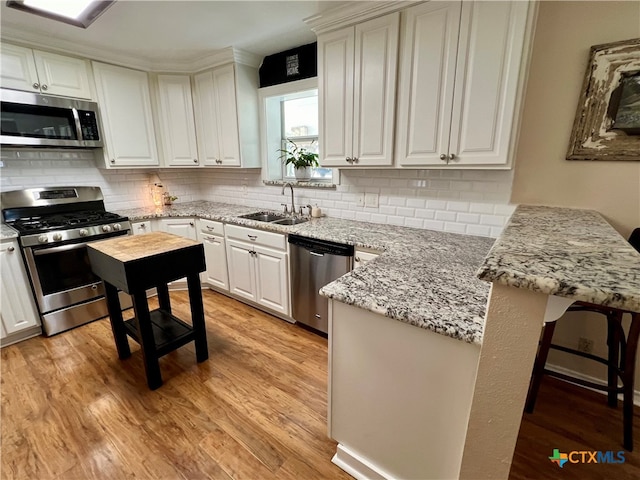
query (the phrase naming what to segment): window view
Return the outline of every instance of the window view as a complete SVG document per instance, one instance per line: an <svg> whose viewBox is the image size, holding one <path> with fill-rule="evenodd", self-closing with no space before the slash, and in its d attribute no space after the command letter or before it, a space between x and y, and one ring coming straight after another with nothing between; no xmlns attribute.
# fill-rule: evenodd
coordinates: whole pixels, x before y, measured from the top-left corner
<svg viewBox="0 0 640 480"><path fill-rule="evenodd" d="M284 98L281 102L282 136L282 149L289 149L292 145L288 140L293 141L299 147L318 154L318 101L317 90L313 90L306 96L289 99ZM332 169L319 167L317 168L312 168L312 179L318 181L330 181L332 177ZM294 179L295 175L294 168L292 165L283 166L283 178L288 179Z"/></svg>

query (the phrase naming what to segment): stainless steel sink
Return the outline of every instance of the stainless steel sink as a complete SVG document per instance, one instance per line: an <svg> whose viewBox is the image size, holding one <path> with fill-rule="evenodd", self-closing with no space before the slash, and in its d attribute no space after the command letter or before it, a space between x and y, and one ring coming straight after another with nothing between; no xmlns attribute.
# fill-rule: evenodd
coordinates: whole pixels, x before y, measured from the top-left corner
<svg viewBox="0 0 640 480"><path fill-rule="evenodd" d="M276 220L287 219L283 215L275 213L269 212L258 212L239 216L241 218L258 221L265 222L272 222Z"/></svg>
<svg viewBox="0 0 640 480"><path fill-rule="evenodd" d="M284 225L295 225L307 222L309 218L301 217L287 217L279 220L272 221L271 223L275 224Z"/></svg>

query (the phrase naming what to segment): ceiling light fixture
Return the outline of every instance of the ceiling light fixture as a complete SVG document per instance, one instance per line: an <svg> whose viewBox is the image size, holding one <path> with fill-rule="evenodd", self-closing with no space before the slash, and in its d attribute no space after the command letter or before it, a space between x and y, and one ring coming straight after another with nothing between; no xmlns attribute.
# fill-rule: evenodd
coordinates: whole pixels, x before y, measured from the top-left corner
<svg viewBox="0 0 640 480"><path fill-rule="evenodd" d="M83 28L87 28L92 23L109 7L116 1L114 0L103 1L89 0L8 0L5 4L9 7L37 15Z"/></svg>

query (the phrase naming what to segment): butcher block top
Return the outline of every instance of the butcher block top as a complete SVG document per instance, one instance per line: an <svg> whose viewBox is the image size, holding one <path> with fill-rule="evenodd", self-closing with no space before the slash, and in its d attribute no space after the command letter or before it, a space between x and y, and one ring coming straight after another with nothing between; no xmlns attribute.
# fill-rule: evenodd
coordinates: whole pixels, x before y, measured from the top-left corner
<svg viewBox="0 0 640 480"><path fill-rule="evenodd" d="M89 243L90 247L123 263L134 261L180 249L198 245L197 241L166 232L154 232L149 234L121 236L101 241Z"/></svg>
<svg viewBox="0 0 640 480"><path fill-rule="evenodd" d="M205 270L204 250L202 243L166 232L154 232L148 234L117 237L87 244L87 250L93 272L105 281L130 294L137 289L146 289L187 276L196 274Z"/></svg>

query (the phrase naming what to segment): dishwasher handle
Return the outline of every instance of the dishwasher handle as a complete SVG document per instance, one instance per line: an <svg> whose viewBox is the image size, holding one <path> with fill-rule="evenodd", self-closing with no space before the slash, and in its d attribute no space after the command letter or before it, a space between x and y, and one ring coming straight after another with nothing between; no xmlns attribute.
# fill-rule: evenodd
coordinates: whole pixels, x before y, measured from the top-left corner
<svg viewBox="0 0 640 480"><path fill-rule="evenodd" d="M318 256L329 254L339 256L347 256L352 257L354 254L354 246L318 239L314 239L292 234L288 235L288 243L305 249Z"/></svg>
<svg viewBox="0 0 640 480"><path fill-rule="evenodd" d="M309 251L310 255L312 255L320 257L324 257L324 253L318 253L313 251Z"/></svg>

